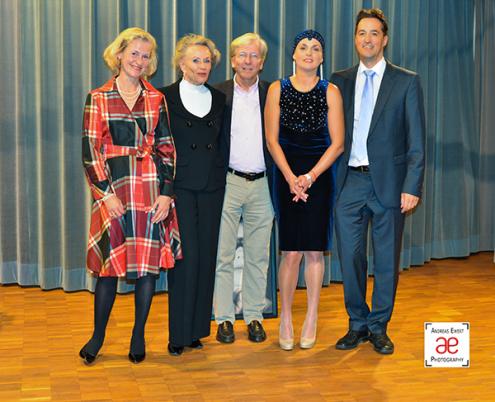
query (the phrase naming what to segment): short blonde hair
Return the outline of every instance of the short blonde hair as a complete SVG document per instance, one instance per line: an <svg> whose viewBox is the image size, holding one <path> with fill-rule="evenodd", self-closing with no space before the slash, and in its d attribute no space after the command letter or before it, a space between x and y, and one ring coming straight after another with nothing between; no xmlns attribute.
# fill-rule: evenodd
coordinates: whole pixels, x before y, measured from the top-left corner
<svg viewBox="0 0 495 402"><path fill-rule="evenodd" d="M120 70L120 61L117 56L117 55L125 50L129 43L136 39L138 39L149 42L152 46L150 53L150 61L145 72L145 77L151 76L156 71L158 62L157 57L157 46L155 38L149 33L138 27L132 27L124 30L108 45L103 54L103 58L108 67L114 74L118 74Z"/></svg>
<svg viewBox="0 0 495 402"><path fill-rule="evenodd" d="M260 50L260 55L262 60L264 61L266 57L268 51L268 47L266 41L259 35L255 33L246 33L236 38L231 42L230 49L230 58L234 57L236 52L239 47L243 46L248 45L254 42L257 42Z"/></svg>
<svg viewBox="0 0 495 402"><path fill-rule="evenodd" d="M175 53L173 59L173 63L176 68L180 71L180 60L184 57L186 52L189 47L197 45L198 46L205 46L210 50L212 66L216 66L220 61L221 57L221 53L216 47L215 43L210 39L204 36L190 33L180 38L176 45Z"/></svg>

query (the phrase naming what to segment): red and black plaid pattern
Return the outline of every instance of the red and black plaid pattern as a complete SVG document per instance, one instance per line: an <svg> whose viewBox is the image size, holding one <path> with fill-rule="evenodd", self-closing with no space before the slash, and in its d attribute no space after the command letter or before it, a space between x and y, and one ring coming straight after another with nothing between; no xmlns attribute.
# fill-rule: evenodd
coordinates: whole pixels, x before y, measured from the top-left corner
<svg viewBox="0 0 495 402"><path fill-rule="evenodd" d="M85 105L83 123L83 164L93 198L87 258L87 268L100 276L117 276L131 279L143 276L149 273L158 275L160 268L173 268L176 259L182 258L180 238L175 207L173 203L167 219L157 224L150 223L154 212L148 212L158 195L173 196L173 180L175 173L175 149L170 131L166 103L163 95L145 80L141 81L142 91L131 112L118 93L114 77L103 86L89 93ZM105 205L104 198L112 194L117 195L124 205L126 212L122 217L111 219Z"/></svg>

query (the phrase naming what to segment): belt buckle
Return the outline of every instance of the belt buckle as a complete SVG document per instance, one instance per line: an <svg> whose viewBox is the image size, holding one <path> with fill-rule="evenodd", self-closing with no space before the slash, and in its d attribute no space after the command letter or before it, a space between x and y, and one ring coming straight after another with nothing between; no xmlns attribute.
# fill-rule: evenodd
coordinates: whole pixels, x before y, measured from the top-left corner
<svg viewBox="0 0 495 402"><path fill-rule="evenodd" d="M353 169L361 173L368 173L369 171L369 166L363 165L359 165L361 166L357 166L353 167Z"/></svg>
<svg viewBox="0 0 495 402"><path fill-rule="evenodd" d="M245 174L245 179L248 181L254 181L255 179L256 173L245 173L244 176Z"/></svg>

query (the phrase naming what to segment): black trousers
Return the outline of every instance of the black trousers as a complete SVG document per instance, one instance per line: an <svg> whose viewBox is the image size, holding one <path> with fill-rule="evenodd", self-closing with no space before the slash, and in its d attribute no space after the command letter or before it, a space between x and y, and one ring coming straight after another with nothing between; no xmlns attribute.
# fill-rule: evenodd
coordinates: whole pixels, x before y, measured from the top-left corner
<svg viewBox="0 0 495 402"><path fill-rule="evenodd" d="M183 252L183 259L177 261L173 269L168 270L169 336L169 342L177 346L185 346L196 340L209 336L210 331L218 239L224 193L224 187L210 192L175 189L176 197L176 205Z"/></svg>

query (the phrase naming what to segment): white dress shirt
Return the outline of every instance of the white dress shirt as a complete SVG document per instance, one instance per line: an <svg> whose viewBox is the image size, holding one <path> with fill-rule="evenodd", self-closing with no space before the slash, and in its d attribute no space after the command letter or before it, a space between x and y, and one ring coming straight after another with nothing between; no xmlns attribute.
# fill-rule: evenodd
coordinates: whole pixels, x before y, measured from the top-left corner
<svg viewBox="0 0 495 402"><path fill-rule="evenodd" d="M183 79L182 79L179 85L180 98L186 110L197 117L202 118L210 112L212 103L212 96L210 90L204 85L195 85Z"/></svg>
<svg viewBox="0 0 495 402"><path fill-rule="evenodd" d="M234 77L234 86L232 106L231 130L230 132L231 140L229 166L233 169L241 172L250 173L259 173L266 170L263 149L262 122L258 84L259 78L246 92L236 81L236 77Z"/></svg>
<svg viewBox="0 0 495 402"><path fill-rule="evenodd" d="M373 77L373 108L375 107L381 83L386 67L386 60L383 58L370 69L365 66L362 62L360 62L357 73L355 87L354 111L354 115L353 138L356 134L356 128L358 124L361 106L362 95L366 79L364 72L366 70L373 70L375 73ZM352 146L348 166L358 166L369 165L368 155L357 155L353 147Z"/></svg>

